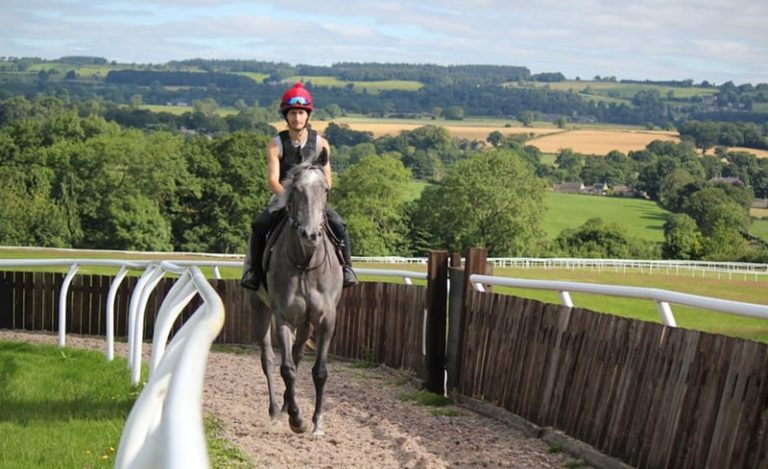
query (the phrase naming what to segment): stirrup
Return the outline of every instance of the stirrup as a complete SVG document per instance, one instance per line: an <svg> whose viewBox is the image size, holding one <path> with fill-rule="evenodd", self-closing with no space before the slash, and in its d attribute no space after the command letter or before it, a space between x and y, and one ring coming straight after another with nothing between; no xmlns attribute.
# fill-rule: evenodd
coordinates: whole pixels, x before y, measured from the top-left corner
<svg viewBox="0 0 768 469"><path fill-rule="evenodd" d="M346 288L357 285L359 282L354 271L351 266L345 265L343 267L343 288Z"/></svg>
<svg viewBox="0 0 768 469"><path fill-rule="evenodd" d="M252 269L248 269L243 275L240 283L242 287L248 289L256 291L260 289L262 283L257 272Z"/></svg>

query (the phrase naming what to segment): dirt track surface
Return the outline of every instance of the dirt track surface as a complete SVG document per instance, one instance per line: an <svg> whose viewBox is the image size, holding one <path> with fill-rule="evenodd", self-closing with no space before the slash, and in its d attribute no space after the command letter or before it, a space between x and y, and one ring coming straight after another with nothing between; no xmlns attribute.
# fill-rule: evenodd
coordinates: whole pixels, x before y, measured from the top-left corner
<svg viewBox="0 0 768 469"><path fill-rule="evenodd" d="M310 432L296 435L290 431L285 416L273 422L267 414L266 382L261 372L258 353L249 350L244 353L211 352L207 366L204 395L204 410L215 415L224 422L228 439L252 458L256 467L283 468L303 467L324 468L473 468L477 467L550 468L562 467L574 458L564 453L548 453L549 446L541 440L528 437L503 423L460 407L450 407L458 416L433 415L433 407L421 406L402 398L403 394L414 390L392 373L379 368L360 369L348 362L336 361L330 362L324 414L324 436L315 439ZM303 417L311 424L314 398L311 370L313 357L309 356L300 365L297 394ZM56 344L56 335L0 330L0 340ZM101 339L67 336L67 346L105 351L105 342ZM117 343L116 355L125 357L125 343ZM275 377L279 396L284 388L277 370ZM145 359L149 347L145 347Z"/></svg>

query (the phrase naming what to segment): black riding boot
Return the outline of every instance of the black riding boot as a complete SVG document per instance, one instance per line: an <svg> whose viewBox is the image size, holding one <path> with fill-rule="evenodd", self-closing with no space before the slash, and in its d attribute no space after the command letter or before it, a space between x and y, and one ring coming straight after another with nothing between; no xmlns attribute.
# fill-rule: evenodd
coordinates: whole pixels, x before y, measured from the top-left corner
<svg viewBox="0 0 768 469"><path fill-rule="evenodd" d="M246 289L257 290L259 289L263 281L262 265L263 253L266 241L263 236L255 231L252 231L249 243L250 255L250 264L244 273L241 282L241 286Z"/></svg>
<svg viewBox="0 0 768 469"><path fill-rule="evenodd" d="M348 230L345 224L341 234L341 241L339 246L341 249L343 256L344 263L342 267L343 271L343 288L351 287L358 284L359 282L352 267L351 260L351 247Z"/></svg>

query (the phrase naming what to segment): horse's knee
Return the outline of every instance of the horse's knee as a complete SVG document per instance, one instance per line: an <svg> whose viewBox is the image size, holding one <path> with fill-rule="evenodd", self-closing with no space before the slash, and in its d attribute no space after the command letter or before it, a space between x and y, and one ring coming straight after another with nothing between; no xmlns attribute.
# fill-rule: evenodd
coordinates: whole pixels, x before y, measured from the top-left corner
<svg viewBox="0 0 768 469"><path fill-rule="evenodd" d="M320 364L316 363L312 369L312 375L315 382L325 382L328 375L327 368L324 364Z"/></svg>
<svg viewBox="0 0 768 469"><path fill-rule="evenodd" d="M295 368L287 364L283 364L280 368L281 377L285 380L289 380L293 381L295 378Z"/></svg>

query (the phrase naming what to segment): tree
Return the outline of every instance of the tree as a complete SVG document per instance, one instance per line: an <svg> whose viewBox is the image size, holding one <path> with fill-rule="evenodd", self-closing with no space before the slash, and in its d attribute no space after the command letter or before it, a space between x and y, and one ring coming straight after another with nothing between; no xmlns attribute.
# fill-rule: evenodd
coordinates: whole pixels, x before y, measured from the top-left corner
<svg viewBox="0 0 768 469"><path fill-rule="evenodd" d="M717 226L721 225L736 232L747 232L750 220L748 209L729 197L724 187L709 186L692 194L682 204L682 210L694 219L700 231L706 236L712 236Z"/></svg>
<svg viewBox="0 0 768 469"><path fill-rule="evenodd" d="M631 243L624 229L615 223L606 223L600 218L591 218L578 228L569 228L562 231L555 239L555 245L564 255L574 257L599 258L632 258Z"/></svg>
<svg viewBox="0 0 768 469"><path fill-rule="evenodd" d="M668 218L664 225L664 236L665 240L662 249L662 255L664 259L694 260L699 259L702 253L702 237L696 225L695 220L686 214L671 214Z"/></svg>
<svg viewBox="0 0 768 469"><path fill-rule="evenodd" d="M525 127L529 127L536 119L536 114L534 111L526 110L518 113L516 117L518 121L520 121Z"/></svg>
<svg viewBox="0 0 768 469"><path fill-rule="evenodd" d="M406 238L405 209L406 200L403 195L412 175L397 158L389 156L374 156L365 157L338 176L331 194L330 203L347 221L354 254L371 256L400 255L410 252Z"/></svg>
<svg viewBox="0 0 768 469"><path fill-rule="evenodd" d="M574 152L569 148L560 150L557 155L554 162L557 167L557 172L561 181L579 181L579 175L584 164L583 157L579 154Z"/></svg>
<svg viewBox="0 0 768 469"><path fill-rule="evenodd" d="M265 151L269 137L251 132L238 132L211 140L199 137L186 143L184 155L192 178L185 191L179 194L178 206L173 209L174 218L173 227L175 247L180 250L231 253L244 252L250 225L255 217L266 205L271 195L266 182L267 169Z"/></svg>
<svg viewBox="0 0 768 469"><path fill-rule="evenodd" d="M0 193L0 244L6 245L27 246L67 247L67 230L62 209L51 197L51 170L35 166L31 168L4 164L0 166L0 185L3 189Z"/></svg>
<svg viewBox="0 0 768 469"><path fill-rule="evenodd" d="M459 252L470 246L485 246L490 256L508 256L531 255L540 251L540 241L545 237L541 227L544 194L546 189L545 181L535 176L531 167L512 149L499 149L483 154L477 154L459 162L449 168L441 184L428 187L423 191L416 210L414 223L422 233L430 233L432 247Z"/></svg>
<svg viewBox="0 0 768 469"><path fill-rule="evenodd" d="M496 130L490 133L486 139L486 141L490 143L493 147L498 147L501 142L503 141L504 137L504 136L500 131Z"/></svg>
<svg viewBox="0 0 768 469"><path fill-rule="evenodd" d="M447 120L463 120L465 113L464 109L460 106L448 106L443 113L443 117Z"/></svg>

